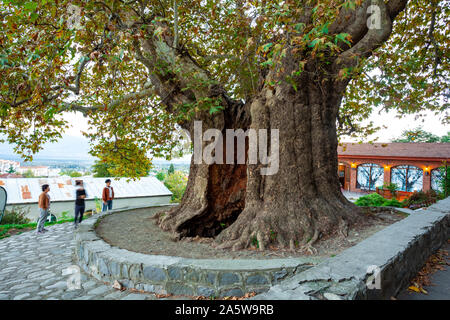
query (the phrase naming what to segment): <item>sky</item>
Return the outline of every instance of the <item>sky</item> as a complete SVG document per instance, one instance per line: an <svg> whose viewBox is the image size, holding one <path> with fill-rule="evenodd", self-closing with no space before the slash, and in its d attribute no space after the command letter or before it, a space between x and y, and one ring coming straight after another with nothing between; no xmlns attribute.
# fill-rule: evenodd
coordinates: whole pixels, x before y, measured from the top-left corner
<svg viewBox="0 0 450 320"><path fill-rule="evenodd" d="M424 130L432 133L438 136L446 135L449 130L450 132L450 126L442 124L441 119L444 115L438 116L434 115L434 112L425 112L426 116L417 120L415 115L409 115L405 116L400 119L396 117L397 113L391 110L389 113L384 112L380 115L376 112L372 113L370 120L374 122L375 126L387 126L387 129L381 129L372 137L377 137L379 138L377 142L390 142L392 139L400 136L404 130L407 130L422 126Z"/></svg>
<svg viewBox="0 0 450 320"><path fill-rule="evenodd" d="M71 159L93 160L94 158L88 154L89 148L88 140L82 136L81 131L88 131L87 119L83 117L81 113L70 113L65 116L71 127L64 133L63 138L58 143L46 144L43 151L37 154L35 158L42 157L48 158ZM400 136L403 130L416 128L418 126L423 126L423 129L438 136L443 136L450 130L450 126L443 125L439 117L434 115L432 112L428 112L426 117L416 120L414 115L405 116L401 119L396 118L396 113L392 111L388 113L384 112L380 115L376 112L371 115L370 119L377 126L386 125L387 129L381 129L374 135L368 138L372 139L378 137L377 142L390 142L392 139ZM0 157L5 154L12 156L13 154L12 146L5 144L0 144ZM179 159L175 159L171 162L190 162L190 154ZM353 140L345 137L341 142L357 142L357 140Z"/></svg>
<svg viewBox="0 0 450 320"><path fill-rule="evenodd" d="M423 126L423 129L436 135L441 136L445 135L450 130L450 126L443 125L439 117L434 115L433 112L428 112L426 117L416 120L414 115L410 115L406 116L401 119L396 118L397 113L390 111L389 113L383 112L380 116L376 111L371 115L370 120L373 121L376 126L387 126L387 129L380 129L373 137L379 137L379 142L388 142L392 139L400 136L403 130L412 129L418 126ZM81 131L88 131L87 119L83 117L81 113L77 113L66 117L66 119L70 121L72 127L64 133L67 135L82 137ZM346 139L346 141L351 141L351 139Z"/></svg>

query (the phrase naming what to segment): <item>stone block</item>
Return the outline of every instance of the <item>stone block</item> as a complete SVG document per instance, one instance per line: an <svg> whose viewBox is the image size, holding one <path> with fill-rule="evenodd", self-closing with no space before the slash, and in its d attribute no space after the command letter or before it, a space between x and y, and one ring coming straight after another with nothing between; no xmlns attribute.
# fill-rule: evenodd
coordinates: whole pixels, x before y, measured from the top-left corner
<svg viewBox="0 0 450 320"><path fill-rule="evenodd" d="M261 285L268 284L270 283L266 277L262 275L258 274L254 274L247 277L246 281L246 285Z"/></svg>
<svg viewBox="0 0 450 320"><path fill-rule="evenodd" d="M273 272L273 276L274 282L278 282L285 278L288 274L287 270L285 269L284 269L277 271Z"/></svg>
<svg viewBox="0 0 450 320"><path fill-rule="evenodd" d="M197 283L198 283L199 279L200 279L200 275L198 270L194 269L191 269L186 273L185 277L186 281Z"/></svg>
<svg viewBox="0 0 450 320"><path fill-rule="evenodd" d="M130 266L129 272L129 276L130 278L135 280L140 278L142 273L141 272L141 265L135 264L134 264Z"/></svg>
<svg viewBox="0 0 450 320"><path fill-rule="evenodd" d="M104 259L100 258L98 260L98 269L100 273L104 276L109 276L110 274L110 272L107 264Z"/></svg>
<svg viewBox="0 0 450 320"><path fill-rule="evenodd" d="M204 282L207 284L214 285L216 284L216 280L217 276L215 273L210 272L206 272L204 275Z"/></svg>
<svg viewBox="0 0 450 320"><path fill-rule="evenodd" d="M233 296L240 297L244 296L244 293L242 289L240 288L231 288L227 289L222 289L220 292L220 297Z"/></svg>
<svg viewBox="0 0 450 320"><path fill-rule="evenodd" d="M167 280L167 277L165 271L161 268L150 266L146 266L145 268L144 266L143 272L144 278L151 281L161 282Z"/></svg>
<svg viewBox="0 0 450 320"><path fill-rule="evenodd" d="M194 295L194 291L193 288L188 285L181 283L169 282L167 283L166 284L166 289L168 293L171 293L175 295Z"/></svg>
<svg viewBox="0 0 450 320"><path fill-rule="evenodd" d="M201 287L201 286L197 288L197 295L207 297L215 296L216 294L216 292L214 288L205 287Z"/></svg>
<svg viewBox="0 0 450 320"><path fill-rule="evenodd" d="M109 268L111 272L110 272L112 276L116 277L120 277L121 273L121 268L119 263L113 260L109 262Z"/></svg>
<svg viewBox="0 0 450 320"><path fill-rule="evenodd" d="M183 276L183 271L180 267L174 266L169 266L167 270L169 278L173 280L182 280Z"/></svg>
<svg viewBox="0 0 450 320"><path fill-rule="evenodd" d="M123 263L121 270L122 268L121 272L121 276L125 278L129 277L128 270L128 265L124 264Z"/></svg>
<svg viewBox="0 0 450 320"><path fill-rule="evenodd" d="M226 285L231 285L239 282L240 280L238 274L226 272L227 273L224 273L220 274L219 281L219 285L223 286Z"/></svg>

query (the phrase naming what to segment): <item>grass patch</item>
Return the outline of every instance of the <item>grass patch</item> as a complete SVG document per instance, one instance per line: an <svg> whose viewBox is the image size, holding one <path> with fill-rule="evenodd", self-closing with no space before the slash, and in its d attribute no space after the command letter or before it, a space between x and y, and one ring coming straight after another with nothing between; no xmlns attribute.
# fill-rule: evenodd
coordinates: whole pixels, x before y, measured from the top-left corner
<svg viewBox="0 0 450 320"><path fill-rule="evenodd" d="M23 232L35 229L37 225L37 223L27 223L23 224L6 224L0 225L0 239L2 239L10 236L15 234L19 234ZM52 222L47 222L46 221L45 226L49 226L59 224L70 222L74 222L74 218L68 218Z"/></svg>

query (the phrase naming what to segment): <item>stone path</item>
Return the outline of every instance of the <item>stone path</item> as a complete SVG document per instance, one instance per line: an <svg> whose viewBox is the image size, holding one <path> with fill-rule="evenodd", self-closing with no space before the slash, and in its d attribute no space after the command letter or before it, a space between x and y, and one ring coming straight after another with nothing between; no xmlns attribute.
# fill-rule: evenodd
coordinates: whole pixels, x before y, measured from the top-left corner
<svg viewBox="0 0 450 320"><path fill-rule="evenodd" d="M351 192L349 191L343 190L342 193L349 201L354 202L360 197L364 196L370 193L355 192Z"/></svg>
<svg viewBox="0 0 450 320"><path fill-rule="evenodd" d="M68 267L74 270L80 270L73 261L73 254L75 242L73 238L73 225L68 223L45 227L50 231L38 236L34 231L29 231L0 240L0 300L81 300L102 299L125 300L151 300L156 299L154 294L115 290L110 286L87 276L82 270L79 275L81 286L77 289L77 283L69 280L75 276L69 273Z"/></svg>

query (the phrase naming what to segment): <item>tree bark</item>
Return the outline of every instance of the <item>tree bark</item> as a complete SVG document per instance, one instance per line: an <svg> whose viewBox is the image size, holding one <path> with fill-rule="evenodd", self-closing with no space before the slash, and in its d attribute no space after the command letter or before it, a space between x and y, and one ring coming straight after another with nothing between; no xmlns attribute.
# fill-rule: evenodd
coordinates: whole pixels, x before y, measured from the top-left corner
<svg viewBox="0 0 450 320"><path fill-rule="evenodd" d="M342 46L342 54L319 59L311 55L296 52L290 47L281 63L283 71L281 77L274 69L266 75L260 93L244 106L236 102L224 104L224 111L215 117L204 116L195 118L203 121L203 129L213 128L218 129L225 135L225 129L256 129L279 130L279 171L272 175L263 175L261 171L265 166L259 162L253 165L247 160L246 165L231 164L195 165L192 159L190 175L186 191L180 205L169 212L155 216L161 228L172 232L175 239L198 236L213 237L220 248L242 249L256 243L262 251L269 243L293 249L298 245L313 252L311 245L321 237L328 237L340 232L346 236L349 226L365 218L360 210L342 195L337 172L337 146L336 121L340 104L346 87L350 79L343 79L340 75L340 69L356 67L361 59L367 57L388 38L391 32L393 19L406 5L407 0L390 0L386 6L382 0L368 0L357 10L350 15L342 11L342 19L329 28L336 33L348 31L356 42L351 46ZM381 29L366 29L367 7L371 4L377 4L380 9ZM284 77L298 70L299 63L307 61L301 74L291 78L295 84L285 81ZM191 122L183 126L193 135L193 126Z"/></svg>
<svg viewBox="0 0 450 320"><path fill-rule="evenodd" d="M235 113L225 112L220 115L220 121L215 121L216 128L222 131L225 139L225 129L251 128L256 130L263 129L279 129L279 171L273 175L261 175L261 169L267 166L260 163L243 165L214 164L210 165L205 164L197 165L191 159L191 170L187 189L180 205L166 214L158 216L159 225L165 230L172 231L177 239L197 236L214 237L222 248L231 247L236 250L257 243L261 250L272 242L283 247L313 244L321 235L327 236L339 231L345 233L349 225L361 218L358 209L341 194L337 171L337 151L336 118L342 94L342 84L331 79L317 78L314 71L314 62L307 64L305 75L299 80L301 85L297 91L287 82L273 88L266 86L250 105L242 106L240 112L247 114L238 121ZM212 126L205 120L203 126L204 131ZM225 147L224 158L227 151Z"/></svg>

